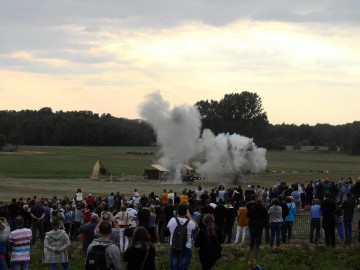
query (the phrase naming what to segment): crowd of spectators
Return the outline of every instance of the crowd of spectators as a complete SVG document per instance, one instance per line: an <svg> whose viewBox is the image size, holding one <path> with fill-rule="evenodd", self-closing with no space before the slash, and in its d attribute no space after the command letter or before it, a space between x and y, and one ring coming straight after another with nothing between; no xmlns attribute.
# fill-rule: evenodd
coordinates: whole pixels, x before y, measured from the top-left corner
<svg viewBox="0 0 360 270"><path fill-rule="evenodd" d="M224 184L207 190L201 183L195 190L182 189L180 193L165 189L160 193L141 194L137 189L126 196L119 192L113 192L106 196L94 196L90 193L86 195L79 189L71 197L57 198L13 198L11 202L0 204L0 270L10 266L14 269L27 269L30 259L30 245L34 245L39 241L44 244L44 255L43 262L50 264L51 269L56 269L56 264L61 263L64 269L69 269L67 249L71 241L81 241L85 258L94 247L111 246L106 253L107 265L121 270L121 253L128 269L155 269L156 246L162 243L170 243L170 269L189 269L193 241L199 249L199 256L203 269L210 269L221 256L221 244L245 244L249 237L249 248L255 250L261 246L265 231L265 240L271 248L290 242L292 238L292 227L297 215L302 212L307 213L311 218L310 225L309 243L319 244L321 225L325 233L325 243L330 246L335 246L335 229L342 243L349 244L352 240L352 225L358 198L360 197L360 181L355 181L351 178L341 178L336 182L325 179L318 179L305 184L297 183L288 186L278 178L274 186L268 187L249 185L244 190L241 186L225 188ZM179 224L187 227L188 232L185 251L179 257L172 245L172 238ZM206 257L210 246L203 243L212 243L216 260L210 261ZM15 248L22 246L21 252ZM22 268L15 268L20 263ZM236 235L232 235L235 227Z"/></svg>

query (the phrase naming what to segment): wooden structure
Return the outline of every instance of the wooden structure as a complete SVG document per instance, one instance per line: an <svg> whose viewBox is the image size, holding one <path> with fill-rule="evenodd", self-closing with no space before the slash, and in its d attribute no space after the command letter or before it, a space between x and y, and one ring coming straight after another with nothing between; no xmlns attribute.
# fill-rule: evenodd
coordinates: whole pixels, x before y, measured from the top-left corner
<svg viewBox="0 0 360 270"><path fill-rule="evenodd" d="M99 160L95 163L91 177L91 181L112 181L115 179L112 175Z"/></svg>
<svg viewBox="0 0 360 270"><path fill-rule="evenodd" d="M165 180L166 176L169 172L170 171L161 165L157 164L152 164L149 168L145 169L145 170L144 174L146 179L150 179L161 180L161 181Z"/></svg>

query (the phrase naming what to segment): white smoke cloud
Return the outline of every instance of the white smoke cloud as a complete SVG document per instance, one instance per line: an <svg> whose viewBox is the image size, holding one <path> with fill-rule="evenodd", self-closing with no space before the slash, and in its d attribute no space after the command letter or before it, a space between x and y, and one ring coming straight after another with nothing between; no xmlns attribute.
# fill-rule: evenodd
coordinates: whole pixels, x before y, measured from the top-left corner
<svg viewBox="0 0 360 270"><path fill-rule="evenodd" d="M168 102L164 101L162 97L159 93L153 93L148 96L146 102L141 106L140 113L143 119L149 122L155 130L157 137L157 142L160 147L160 156L159 163L167 168L176 172L175 180L180 181L180 170L182 165L188 163L189 160L197 154L197 141L200 135L201 121L201 116L197 109L193 107L184 105L176 107L171 110Z"/></svg>
<svg viewBox="0 0 360 270"><path fill-rule="evenodd" d="M257 173L265 170L267 163L266 156L266 149L257 147L253 141L253 139L236 134L220 134L215 137L215 136L210 130L206 129L199 140L199 148L204 156L204 163L197 162L197 172L205 175L228 174L234 174L234 181L236 182L244 175L251 173Z"/></svg>
<svg viewBox="0 0 360 270"><path fill-rule="evenodd" d="M264 170L267 164L266 157L266 149L257 147L252 139L236 134L220 134L216 136L209 130L205 130L200 138L201 118L199 111L194 107L185 105L176 107L171 110L168 102L165 101L159 93L153 93L148 96L146 101L141 105L140 112L142 118L149 122L155 130L157 137L157 142L160 147L160 164L175 172L175 181L179 182L181 178L180 171L183 164L188 164L191 159L201 157L201 161L195 163L197 172L208 176L222 174L233 174L237 182L241 176L251 173L256 173Z"/></svg>

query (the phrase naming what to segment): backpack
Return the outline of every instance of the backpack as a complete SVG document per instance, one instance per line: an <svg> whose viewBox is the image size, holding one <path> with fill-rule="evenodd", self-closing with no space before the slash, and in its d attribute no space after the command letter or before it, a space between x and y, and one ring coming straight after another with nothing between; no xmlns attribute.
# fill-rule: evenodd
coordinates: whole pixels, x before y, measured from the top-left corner
<svg viewBox="0 0 360 270"><path fill-rule="evenodd" d="M190 220L189 219L182 225L177 217L175 217L175 219L177 223L177 225L173 233L172 242L172 249L173 249L175 253L185 253L186 243L188 239L187 230L187 226Z"/></svg>
<svg viewBox="0 0 360 270"><path fill-rule="evenodd" d="M106 250L107 246L106 246L96 245L98 246L93 246L89 251L86 258L86 263L85 270L110 270L110 269L106 267Z"/></svg>

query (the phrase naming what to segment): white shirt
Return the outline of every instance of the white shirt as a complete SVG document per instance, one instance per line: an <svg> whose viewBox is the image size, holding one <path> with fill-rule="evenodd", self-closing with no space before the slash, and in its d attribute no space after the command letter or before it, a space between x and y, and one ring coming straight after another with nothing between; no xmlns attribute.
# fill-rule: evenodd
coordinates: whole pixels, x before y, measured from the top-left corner
<svg viewBox="0 0 360 270"><path fill-rule="evenodd" d="M77 193L76 194L76 201L82 201L83 199L83 193L79 192Z"/></svg>
<svg viewBox="0 0 360 270"><path fill-rule="evenodd" d="M198 188L195 192L196 196L196 201L201 201L201 195L203 194L204 190L202 189L203 190L198 190Z"/></svg>
<svg viewBox="0 0 360 270"><path fill-rule="evenodd" d="M131 220L131 227L135 228L136 227L136 223L137 211L135 209L131 208L127 208L127 212L132 216L134 217Z"/></svg>
<svg viewBox="0 0 360 270"><path fill-rule="evenodd" d="M187 225L187 239L186 248L190 248L191 250L192 244L192 233L195 228L195 224L191 219ZM171 218L167 226L168 227L171 234L170 241L170 245L172 245L172 239L176 226L177 228L177 223L175 218ZM189 219L185 218L178 217L179 221L182 225Z"/></svg>
<svg viewBox="0 0 360 270"><path fill-rule="evenodd" d="M168 199L171 199L174 203L175 194L173 193L169 193L168 195Z"/></svg>

